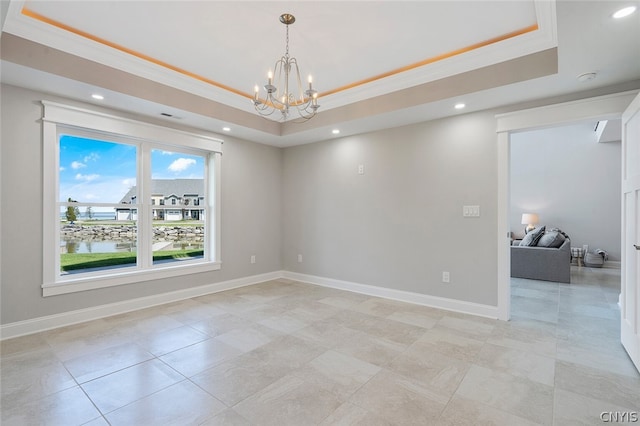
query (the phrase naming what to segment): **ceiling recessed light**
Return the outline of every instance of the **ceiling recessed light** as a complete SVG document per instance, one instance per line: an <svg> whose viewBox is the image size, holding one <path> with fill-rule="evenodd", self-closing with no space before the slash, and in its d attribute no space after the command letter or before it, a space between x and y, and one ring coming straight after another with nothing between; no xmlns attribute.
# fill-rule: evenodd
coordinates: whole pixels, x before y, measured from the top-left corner
<svg viewBox="0 0 640 426"><path fill-rule="evenodd" d="M614 18L619 19L630 15L636 11L636 6L630 6L621 9L614 13L613 16Z"/></svg>
<svg viewBox="0 0 640 426"><path fill-rule="evenodd" d="M226 132L230 132L231 130L231 128L229 127L223 127L222 130Z"/></svg>
<svg viewBox="0 0 640 426"><path fill-rule="evenodd" d="M466 107L467 106L463 103L459 103L454 106L455 109L462 109Z"/></svg>
<svg viewBox="0 0 640 426"><path fill-rule="evenodd" d="M99 100L103 100L104 98L104 96L99 94L93 94L90 96L94 99Z"/></svg>
<svg viewBox="0 0 640 426"><path fill-rule="evenodd" d="M584 82L592 80L596 78L597 74L594 72L587 72L577 76L577 80L580 82Z"/></svg>
<svg viewBox="0 0 640 426"><path fill-rule="evenodd" d="M332 129L332 134L336 135L340 133L340 130L338 129L334 129L333 131Z"/></svg>

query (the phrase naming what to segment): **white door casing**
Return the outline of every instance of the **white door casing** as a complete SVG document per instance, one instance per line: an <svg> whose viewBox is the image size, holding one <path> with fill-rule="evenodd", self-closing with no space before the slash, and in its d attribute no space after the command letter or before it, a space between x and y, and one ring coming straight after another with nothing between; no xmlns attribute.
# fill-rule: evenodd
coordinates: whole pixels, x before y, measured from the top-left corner
<svg viewBox="0 0 640 426"><path fill-rule="evenodd" d="M557 126L579 122L607 119L619 119L629 105L638 101L638 90L630 91L601 96L496 115L498 184L498 225L497 229L498 251L497 255L498 271L498 301L497 306L499 320L510 320L510 266L509 179L510 157L509 152L510 134L517 132ZM622 261L624 269L625 258L623 256Z"/></svg>
<svg viewBox="0 0 640 426"><path fill-rule="evenodd" d="M621 314L621 342L636 367L640 372L640 94L631 103L622 116L622 216L621 255L622 263L620 304Z"/></svg>

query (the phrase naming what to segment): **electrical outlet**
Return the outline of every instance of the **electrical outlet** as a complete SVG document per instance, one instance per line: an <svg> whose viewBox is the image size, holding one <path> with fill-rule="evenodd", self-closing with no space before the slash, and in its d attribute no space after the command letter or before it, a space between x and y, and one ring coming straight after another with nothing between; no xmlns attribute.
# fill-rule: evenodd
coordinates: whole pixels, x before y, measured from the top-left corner
<svg viewBox="0 0 640 426"><path fill-rule="evenodd" d="M255 264L256 262L256 257L255 255L251 255L250 262L251 264Z"/></svg>
<svg viewBox="0 0 640 426"><path fill-rule="evenodd" d="M303 254L299 254L298 253L297 258L298 263L302 263L303 260L302 255Z"/></svg>
<svg viewBox="0 0 640 426"><path fill-rule="evenodd" d="M447 271L443 271L442 274L442 282L445 283L449 283L450 281L450 273Z"/></svg>
<svg viewBox="0 0 640 426"><path fill-rule="evenodd" d="M364 164L360 164L359 166L358 164L358 173L359 175L363 175L364 173Z"/></svg>

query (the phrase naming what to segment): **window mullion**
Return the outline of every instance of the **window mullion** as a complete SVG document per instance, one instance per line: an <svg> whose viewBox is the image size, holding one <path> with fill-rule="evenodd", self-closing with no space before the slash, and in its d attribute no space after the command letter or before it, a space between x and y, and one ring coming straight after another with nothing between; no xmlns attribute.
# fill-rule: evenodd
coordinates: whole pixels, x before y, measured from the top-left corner
<svg viewBox="0 0 640 426"><path fill-rule="evenodd" d="M138 173L137 181L141 183L138 186L138 220L137 224L138 230L138 261L139 266L145 269L153 265L152 249L153 241L153 228L150 205L151 195L151 184L152 180L151 171L151 150L148 144L142 144L139 150Z"/></svg>

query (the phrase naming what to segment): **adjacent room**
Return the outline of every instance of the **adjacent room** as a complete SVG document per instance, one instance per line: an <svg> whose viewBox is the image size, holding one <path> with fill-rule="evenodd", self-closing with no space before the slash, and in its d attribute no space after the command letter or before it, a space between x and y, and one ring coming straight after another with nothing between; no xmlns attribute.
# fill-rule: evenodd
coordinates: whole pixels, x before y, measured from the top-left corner
<svg viewBox="0 0 640 426"><path fill-rule="evenodd" d="M638 421L640 405L640 250L640 126L640 14L635 1L461 1L155 2L10 0L1 2L0 75L0 422L4 425L328 425L491 424L556 425Z"/></svg>

